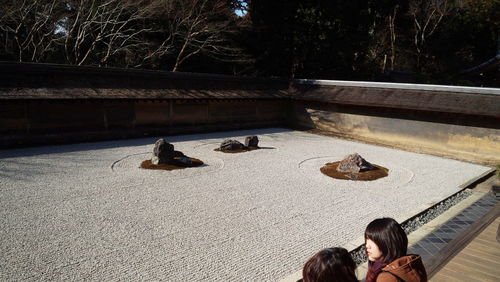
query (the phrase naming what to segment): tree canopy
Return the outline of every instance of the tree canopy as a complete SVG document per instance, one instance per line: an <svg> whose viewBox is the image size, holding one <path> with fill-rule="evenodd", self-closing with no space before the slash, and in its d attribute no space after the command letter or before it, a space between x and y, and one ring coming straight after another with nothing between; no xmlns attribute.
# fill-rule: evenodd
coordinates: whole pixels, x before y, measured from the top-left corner
<svg viewBox="0 0 500 282"><path fill-rule="evenodd" d="M415 82L498 86L498 68L473 74L467 70L500 54L500 0L371 0L367 1L315 0L134 0L0 0L0 60L27 62L38 62L154 69L246 75L253 76L364 80L391 80L391 74L401 72L410 75Z"/></svg>

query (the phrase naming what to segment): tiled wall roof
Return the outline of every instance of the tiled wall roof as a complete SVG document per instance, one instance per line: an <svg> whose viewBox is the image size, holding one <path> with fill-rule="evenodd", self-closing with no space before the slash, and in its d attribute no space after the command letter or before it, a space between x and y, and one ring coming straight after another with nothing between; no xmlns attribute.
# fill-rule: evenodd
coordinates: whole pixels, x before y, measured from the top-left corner
<svg viewBox="0 0 500 282"><path fill-rule="evenodd" d="M276 99L285 98L288 85L288 80L272 79L264 79L218 75L183 73L174 73L162 71L137 70L129 69L117 69L40 64L0 62L0 99L16 100L33 99L185 99Z"/></svg>

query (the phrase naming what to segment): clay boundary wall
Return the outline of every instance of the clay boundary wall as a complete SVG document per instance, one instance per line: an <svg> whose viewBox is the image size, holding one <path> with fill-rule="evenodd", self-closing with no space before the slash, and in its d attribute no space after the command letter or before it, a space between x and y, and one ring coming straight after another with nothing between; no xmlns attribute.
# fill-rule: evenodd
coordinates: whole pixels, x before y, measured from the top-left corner
<svg viewBox="0 0 500 282"><path fill-rule="evenodd" d="M500 164L500 89L391 83L337 81L295 80L292 84L289 91L293 98L292 110L294 119L293 123L304 128L310 128L319 133L417 152L491 165Z"/></svg>
<svg viewBox="0 0 500 282"><path fill-rule="evenodd" d="M276 79L261 79L216 75L209 75L140 70L116 69L39 64L0 62L0 148L37 145L90 141L203 132L234 130L247 128L282 127L287 125L289 103L286 95L289 81Z"/></svg>
<svg viewBox="0 0 500 282"><path fill-rule="evenodd" d="M110 69L40 64L0 62L0 148L61 143L231 130L266 127L285 127L310 130L314 132L371 143L491 165L500 164L500 89L409 84L341 81L265 79L228 76L125 69Z"/></svg>

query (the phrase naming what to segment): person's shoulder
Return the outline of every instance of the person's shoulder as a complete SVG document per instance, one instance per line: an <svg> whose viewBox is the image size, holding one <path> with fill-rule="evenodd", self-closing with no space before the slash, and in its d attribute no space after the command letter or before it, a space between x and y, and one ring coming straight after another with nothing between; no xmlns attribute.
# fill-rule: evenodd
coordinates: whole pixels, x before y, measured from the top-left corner
<svg viewBox="0 0 500 282"><path fill-rule="evenodd" d="M382 269L384 271L390 271L394 272L395 270L407 268L416 265L422 264L421 256L417 255L411 254L396 259Z"/></svg>
<svg viewBox="0 0 500 282"><path fill-rule="evenodd" d="M399 281L393 274L388 271L384 271L380 273L379 274L377 277L376 282L399 282Z"/></svg>
<svg viewBox="0 0 500 282"><path fill-rule="evenodd" d="M385 280L376 281L427 281L427 276L426 271L420 256L411 254L397 259L382 269L382 271L378 276Z"/></svg>

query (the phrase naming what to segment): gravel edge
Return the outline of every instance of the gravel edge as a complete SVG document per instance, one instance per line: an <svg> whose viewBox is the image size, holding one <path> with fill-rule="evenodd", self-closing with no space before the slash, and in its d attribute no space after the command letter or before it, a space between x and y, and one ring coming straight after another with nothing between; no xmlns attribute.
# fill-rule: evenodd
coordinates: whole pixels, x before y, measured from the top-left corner
<svg viewBox="0 0 500 282"><path fill-rule="evenodd" d="M469 189L465 189L458 192L440 202L426 210L408 219L401 224L406 234L408 234L416 230L425 224L431 221L452 207L468 197L474 193ZM351 256L357 265L362 264L367 261L367 258L364 245L361 245L350 252Z"/></svg>

